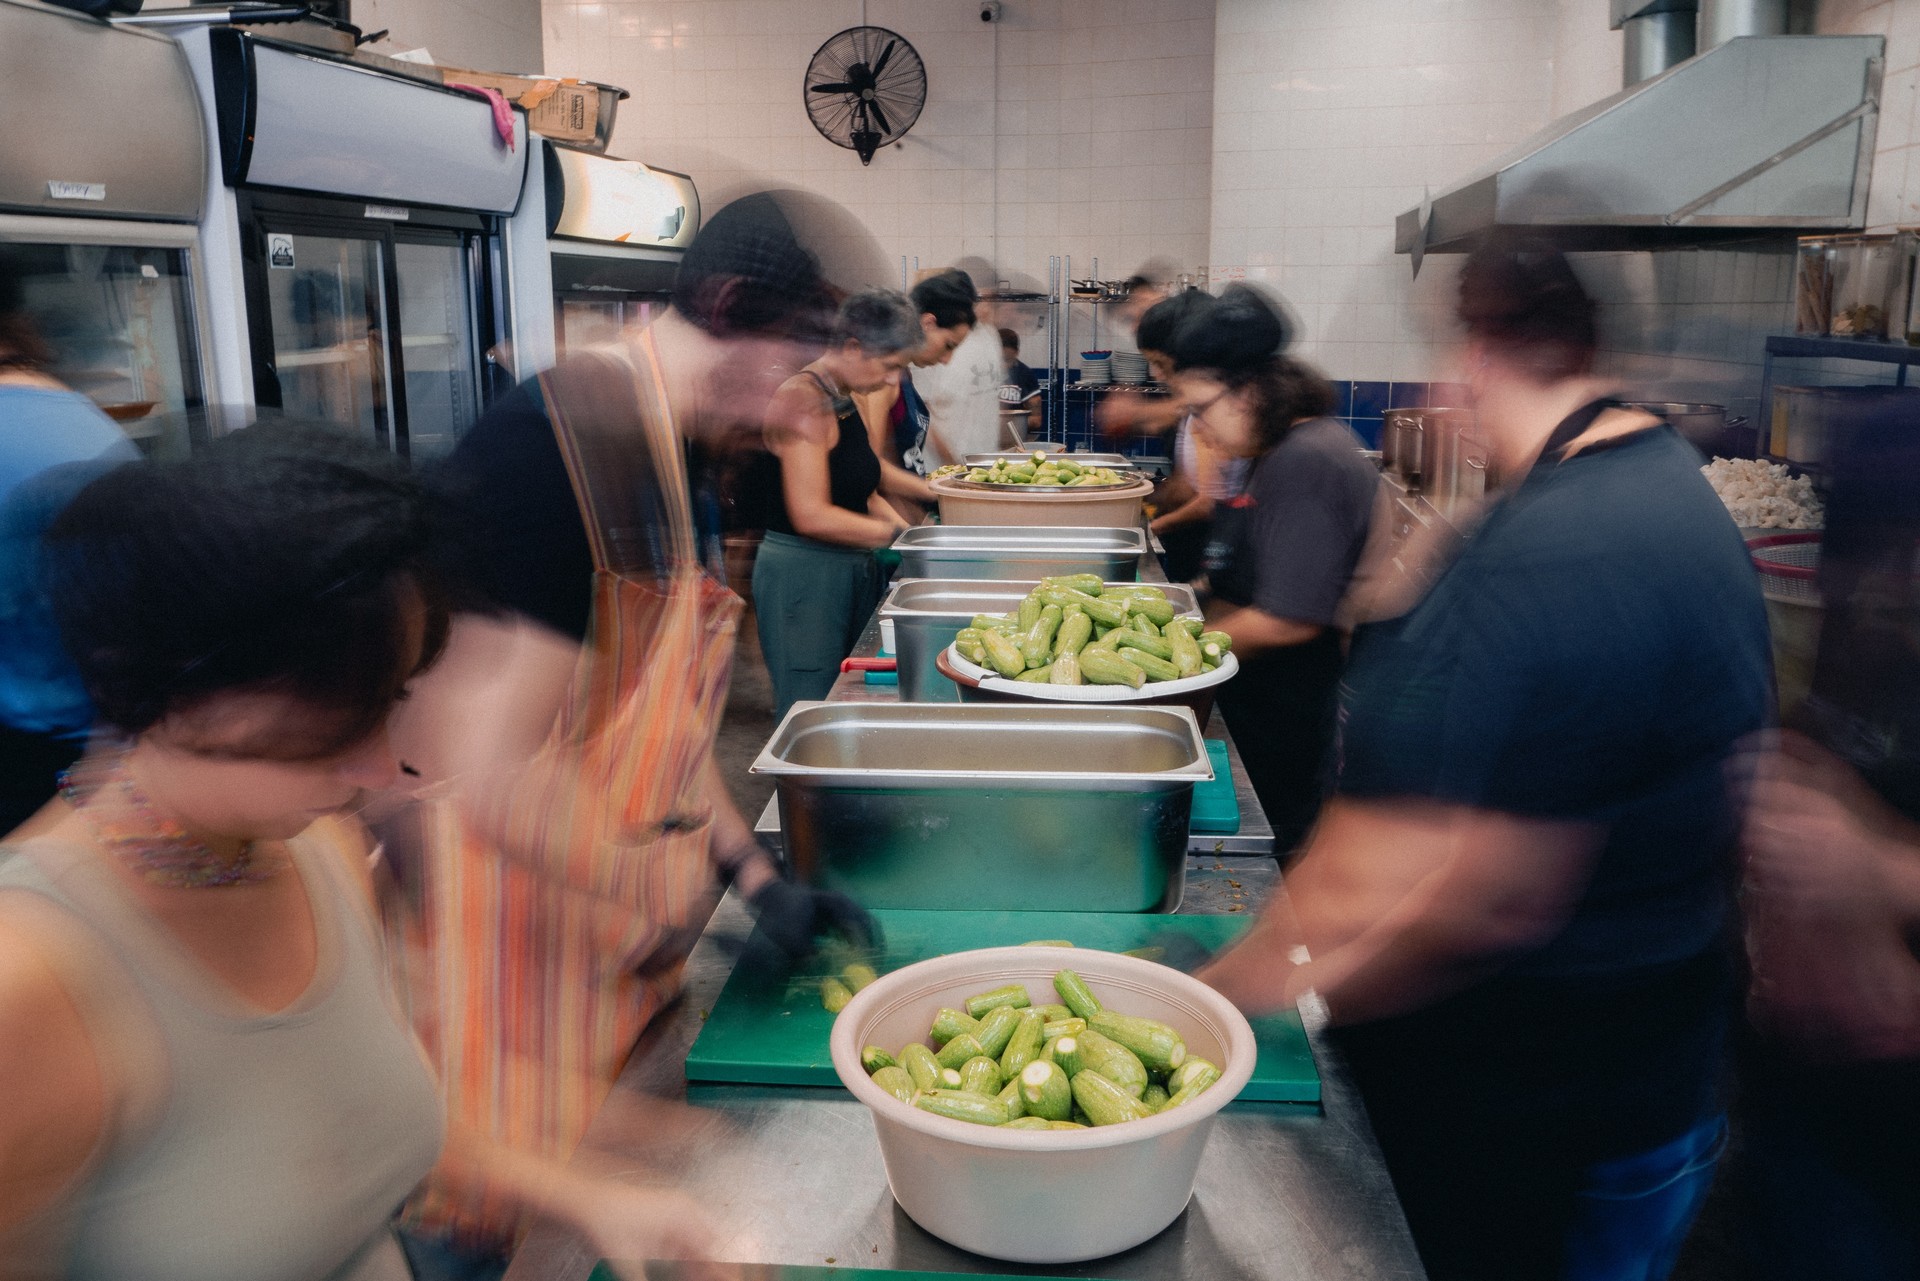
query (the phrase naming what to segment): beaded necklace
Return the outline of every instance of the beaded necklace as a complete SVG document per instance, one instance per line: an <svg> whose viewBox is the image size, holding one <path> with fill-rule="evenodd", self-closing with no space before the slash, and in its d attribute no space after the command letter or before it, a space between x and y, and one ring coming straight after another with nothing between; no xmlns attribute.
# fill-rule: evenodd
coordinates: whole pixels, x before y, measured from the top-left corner
<svg viewBox="0 0 1920 1281"><path fill-rule="evenodd" d="M286 857L259 859L257 842L247 840L233 856L218 855L157 808L130 777L124 752L96 760L91 755L59 775L59 794L89 821L98 839L150 883L166 887L191 889L256 884L271 879L287 865Z"/></svg>

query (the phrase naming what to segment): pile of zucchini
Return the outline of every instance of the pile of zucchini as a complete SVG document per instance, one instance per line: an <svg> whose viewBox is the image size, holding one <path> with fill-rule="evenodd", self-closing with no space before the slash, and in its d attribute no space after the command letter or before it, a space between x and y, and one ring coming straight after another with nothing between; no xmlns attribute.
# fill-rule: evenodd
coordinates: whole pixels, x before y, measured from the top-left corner
<svg viewBox="0 0 1920 1281"><path fill-rule="evenodd" d="M1038 451L1021 460L998 459L989 467L970 467L964 464L953 464L937 469L933 477L951 476L975 483L1064 487L1119 486L1132 482L1133 476L1107 467L1084 467L1063 455Z"/></svg>
<svg viewBox="0 0 1920 1281"><path fill-rule="evenodd" d="M934 1045L912 1042L895 1054L872 1044L862 1050L862 1063L874 1082L904 1103L949 1118L977 1124L1036 1130L1075 1129L1141 1120L1188 1102L1219 1080L1221 1068L1188 1052L1180 1035L1165 1023L1106 1010L1074 971L1062 969L1052 981L1061 1003L1033 1006L1025 985L1013 984L968 998L963 1009L943 1008L933 1017L929 1038Z"/></svg>
<svg viewBox="0 0 1920 1281"><path fill-rule="evenodd" d="M1145 584L1107 586L1095 574L1044 578L1011 615L978 615L957 636L954 647L961 656L1006 678L1031 683L1125 685L1137 689L1149 681L1164 682L1196 676L1215 670L1232 646L1228 633L1203 631L1201 620L1177 616L1161 588Z"/></svg>

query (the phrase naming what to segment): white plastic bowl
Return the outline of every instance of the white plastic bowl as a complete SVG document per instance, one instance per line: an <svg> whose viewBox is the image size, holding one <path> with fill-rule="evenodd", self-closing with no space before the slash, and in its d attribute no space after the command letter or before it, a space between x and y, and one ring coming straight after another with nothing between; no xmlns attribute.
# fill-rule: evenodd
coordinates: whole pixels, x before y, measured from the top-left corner
<svg viewBox="0 0 1920 1281"><path fill-rule="evenodd" d="M1251 1028L1238 1010L1211 988L1172 968L1115 953L1047 947L1007 947L963 952L914 964L882 977L857 994L836 1019L830 1040L833 1065L845 1086L871 1109L891 1190L903 1210L922 1228L952 1245L990 1257L1028 1263L1066 1263L1109 1256L1152 1238L1179 1216L1192 1196L1200 1159L1218 1110L1237 1097L1252 1075L1257 1050ZM1221 1066L1223 1078L1186 1106L1139 1121L1078 1131L1007 1131L940 1117L903 1103L872 1082L859 1061L862 1046L875 1043L893 1053L911 1041L924 1041L935 1010L1006 983L1023 982L1036 1002L1053 1001L1052 975L1062 968L1073 968L1116 1011L1165 1021L1181 1033L1190 1051Z"/></svg>

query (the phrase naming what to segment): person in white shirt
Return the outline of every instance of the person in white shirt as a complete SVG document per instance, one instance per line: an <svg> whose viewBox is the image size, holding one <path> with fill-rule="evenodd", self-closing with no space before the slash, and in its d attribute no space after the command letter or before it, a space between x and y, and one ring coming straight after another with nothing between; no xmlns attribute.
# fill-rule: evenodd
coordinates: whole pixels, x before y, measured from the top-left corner
<svg viewBox="0 0 1920 1281"><path fill-rule="evenodd" d="M1000 448L999 388L1006 378L1006 367L990 298L980 298L975 307L976 322L947 363L915 370L913 383L928 407L930 419L927 441L934 465L961 462L966 454L991 452Z"/></svg>

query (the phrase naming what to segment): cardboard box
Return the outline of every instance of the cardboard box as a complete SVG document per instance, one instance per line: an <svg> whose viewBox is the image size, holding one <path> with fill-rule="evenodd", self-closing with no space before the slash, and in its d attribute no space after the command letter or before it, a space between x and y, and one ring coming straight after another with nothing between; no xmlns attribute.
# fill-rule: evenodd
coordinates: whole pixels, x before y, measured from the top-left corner
<svg viewBox="0 0 1920 1281"><path fill-rule="evenodd" d="M443 84L493 89L526 110L530 130L557 141L603 149L610 138L615 104L623 94L613 89L570 79L520 76L443 67L439 69Z"/></svg>

